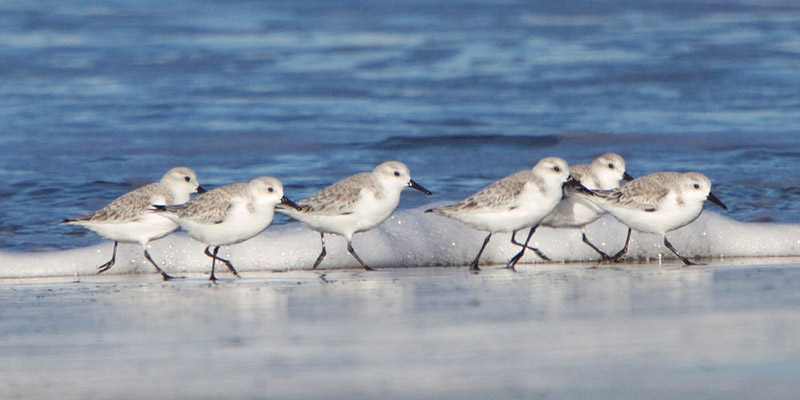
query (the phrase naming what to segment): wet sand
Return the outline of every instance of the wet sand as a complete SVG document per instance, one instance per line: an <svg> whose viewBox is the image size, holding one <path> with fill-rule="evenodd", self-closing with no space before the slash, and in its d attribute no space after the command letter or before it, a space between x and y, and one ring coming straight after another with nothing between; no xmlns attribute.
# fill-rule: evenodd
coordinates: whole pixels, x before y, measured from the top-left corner
<svg viewBox="0 0 800 400"><path fill-rule="evenodd" d="M551 399L715 399L748 398L796 399L800 384L800 259L785 258L735 260L687 269L677 264L602 266L592 270L590 264L524 265L517 274L494 266L474 276L465 268L392 268L370 273L359 270L248 272L239 281L222 271L219 284L209 284L204 274L190 274L184 279L163 283L156 274L144 274L0 280L0 399L248 399L263 398L296 399L486 399L490 398Z"/></svg>

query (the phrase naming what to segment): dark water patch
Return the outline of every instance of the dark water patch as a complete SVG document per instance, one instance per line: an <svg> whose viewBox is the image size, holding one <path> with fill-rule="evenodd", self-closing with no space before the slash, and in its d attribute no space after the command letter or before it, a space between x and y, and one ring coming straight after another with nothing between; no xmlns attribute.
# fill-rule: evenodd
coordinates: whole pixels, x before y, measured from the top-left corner
<svg viewBox="0 0 800 400"><path fill-rule="evenodd" d="M369 146L370 149L390 150L405 149L416 149L430 147L444 147L448 148L471 147L475 148L488 146L497 147L514 147L523 146L540 148L554 146L559 143L559 139L555 136L546 135L544 136L510 136L498 135L476 136L459 136L418 137L392 137Z"/></svg>
<svg viewBox="0 0 800 400"><path fill-rule="evenodd" d="M379 52L387 50L382 46L371 46L353 45L348 46L339 46L329 47L320 51L324 54L339 55L359 55L363 53Z"/></svg>
<svg viewBox="0 0 800 400"><path fill-rule="evenodd" d="M413 120L407 120L403 122L408 125L417 126L436 126L455 127L466 128L483 127L487 127L491 126L491 124L483 122L466 119L449 119L445 120L435 121Z"/></svg>
<svg viewBox="0 0 800 400"><path fill-rule="evenodd" d="M55 195L62 192L63 191L59 188L43 188L34 190L28 192L28 195L32 197L46 197L50 196Z"/></svg>

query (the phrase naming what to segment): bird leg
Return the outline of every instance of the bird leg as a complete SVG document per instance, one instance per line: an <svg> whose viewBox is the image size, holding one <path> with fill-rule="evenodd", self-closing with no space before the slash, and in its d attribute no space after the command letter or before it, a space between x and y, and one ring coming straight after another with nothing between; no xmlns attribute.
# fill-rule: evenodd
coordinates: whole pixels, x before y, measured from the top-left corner
<svg viewBox="0 0 800 400"><path fill-rule="evenodd" d="M617 262L628 252L629 244L631 238L632 230L631 228L628 228L628 231L625 244L623 248L617 253L613 256L611 256L611 261L616 263Z"/></svg>
<svg viewBox="0 0 800 400"><path fill-rule="evenodd" d="M516 231L513 231L511 240L512 244L523 247L523 253L525 248L529 249L533 251L541 258L546 261L550 262L553 261L545 255L538 249L534 247L528 245L528 240L523 244L516 241L515 238ZM538 226L538 224L532 227L530 231L527 239L529 240L532 235L535 231Z"/></svg>
<svg viewBox="0 0 800 400"><path fill-rule="evenodd" d="M220 246L216 246L214 250L213 254L209 253L209 248L208 246L205 251L205 254L213 259L212 264L212 279L209 280L216 280L214 273L214 265L216 260L223 262L233 274L236 278L241 278L237 271L234 268L230 261L217 256L218 250Z"/></svg>
<svg viewBox="0 0 800 400"><path fill-rule="evenodd" d="M492 235L491 231L486 237L476 257L472 263L470 265L470 271L476 272L481 270L478 266L479 260Z"/></svg>
<svg viewBox="0 0 800 400"><path fill-rule="evenodd" d="M703 265L705 264L700 264L693 262L679 253L678 252L669 241L668 241L666 236L664 236L664 242L665 246L669 249L677 256L682 260L685 265Z"/></svg>
<svg viewBox="0 0 800 400"><path fill-rule="evenodd" d="M355 252L355 251L352 246L350 241L348 240L347 250L361 265L365 270L370 271L375 271L375 269L368 266Z"/></svg>
<svg viewBox="0 0 800 400"><path fill-rule="evenodd" d="M112 257L109 261L97 267L98 271L97 273L100 274L106 271L112 267L115 263L115 260L118 243L116 240L113 247Z"/></svg>
<svg viewBox="0 0 800 400"><path fill-rule="evenodd" d="M163 280L167 281L175 278L169 275L159 267L151 257L148 252L146 248L144 250L144 255L147 260L151 263L162 276Z"/></svg>
<svg viewBox="0 0 800 400"><path fill-rule="evenodd" d="M320 233L321 242L322 248L321 252L317 258L312 268L312 270L314 270L318 267L325 257L326 255L326 249L324 239L324 233Z"/></svg>
<svg viewBox="0 0 800 400"><path fill-rule="evenodd" d="M610 262L614 262L613 258L601 250L588 240L587 236L586 236L585 232L582 232L582 241L589 246L602 257L603 261Z"/></svg>

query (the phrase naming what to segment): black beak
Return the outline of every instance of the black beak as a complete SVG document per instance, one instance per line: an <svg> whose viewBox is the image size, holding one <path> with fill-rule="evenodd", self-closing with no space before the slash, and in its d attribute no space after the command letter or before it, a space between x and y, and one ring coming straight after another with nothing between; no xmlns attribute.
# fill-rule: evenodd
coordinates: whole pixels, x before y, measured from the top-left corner
<svg viewBox="0 0 800 400"><path fill-rule="evenodd" d="M298 211L300 211L303 209L285 196L283 196L280 201L281 203L289 206L294 208Z"/></svg>
<svg viewBox="0 0 800 400"><path fill-rule="evenodd" d="M563 187L573 188L574 189L579 192L581 192L590 195L596 194L584 186L579 181L575 179L570 175L567 180L563 185Z"/></svg>
<svg viewBox="0 0 800 400"><path fill-rule="evenodd" d="M626 172L623 175L623 179L627 182L634 180L634 178Z"/></svg>
<svg viewBox="0 0 800 400"><path fill-rule="evenodd" d="M728 207L717 198L713 193L709 193L707 200L715 204L725 210L728 210Z"/></svg>
<svg viewBox="0 0 800 400"><path fill-rule="evenodd" d="M432 192L431 192L422 186L418 184L412 180L408 181L408 186L421 192L426 194L427 195L432 195Z"/></svg>
<svg viewBox="0 0 800 400"><path fill-rule="evenodd" d="M198 194L202 194L208 191L201 186L198 186L196 190L196 191Z"/></svg>

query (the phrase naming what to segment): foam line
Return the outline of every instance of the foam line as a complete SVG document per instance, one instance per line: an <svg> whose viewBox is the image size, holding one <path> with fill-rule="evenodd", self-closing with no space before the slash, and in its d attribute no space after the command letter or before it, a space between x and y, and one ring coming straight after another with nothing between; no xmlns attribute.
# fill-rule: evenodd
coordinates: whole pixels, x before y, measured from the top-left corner
<svg viewBox="0 0 800 400"><path fill-rule="evenodd" d="M473 259L485 235L449 218L422 213L436 204L397 212L383 224L372 231L356 235L352 245L369 266L378 267L464 266ZM742 223L711 211L705 211L697 221L668 235L672 244L687 257L735 258L746 257L800 256L800 224ZM239 272L266 270L310 269L320 250L319 235L296 223L270 227L257 237L243 243L221 248L219 255L232 261ZM96 274L96 267L111 258L112 242L104 242L90 247L50 252L16 253L0 253L0 278L88 275ZM150 243L150 254L169 274L191 272L208 273L211 260L203 254L204 246L181 232ZM579 230L539 228L530 243L555 261L584 261L597 260L596 254L581 241ZM613 254L621 248L625 240L626 228L610 216L606 216L587 227L587 237L607 253ZM676 261L658 236L634 232L626 261L657 261L660 253L664 260ZM143 259L139 245L119 245L116 265L106 273L118 274L139 273L154 273L154 269ZM320 268L357 268L357 264L346 251L344 238L327 234L326 239L328 254ZM498 234L493 237L482 258L484 264L503 264L520 249L510 244L510 234ZM527 252L521 263L544 262L531 252ZM220 276L225 277L227 273L223 265L219 265ZM522 233L517 239L525 239Z"/></svg>

